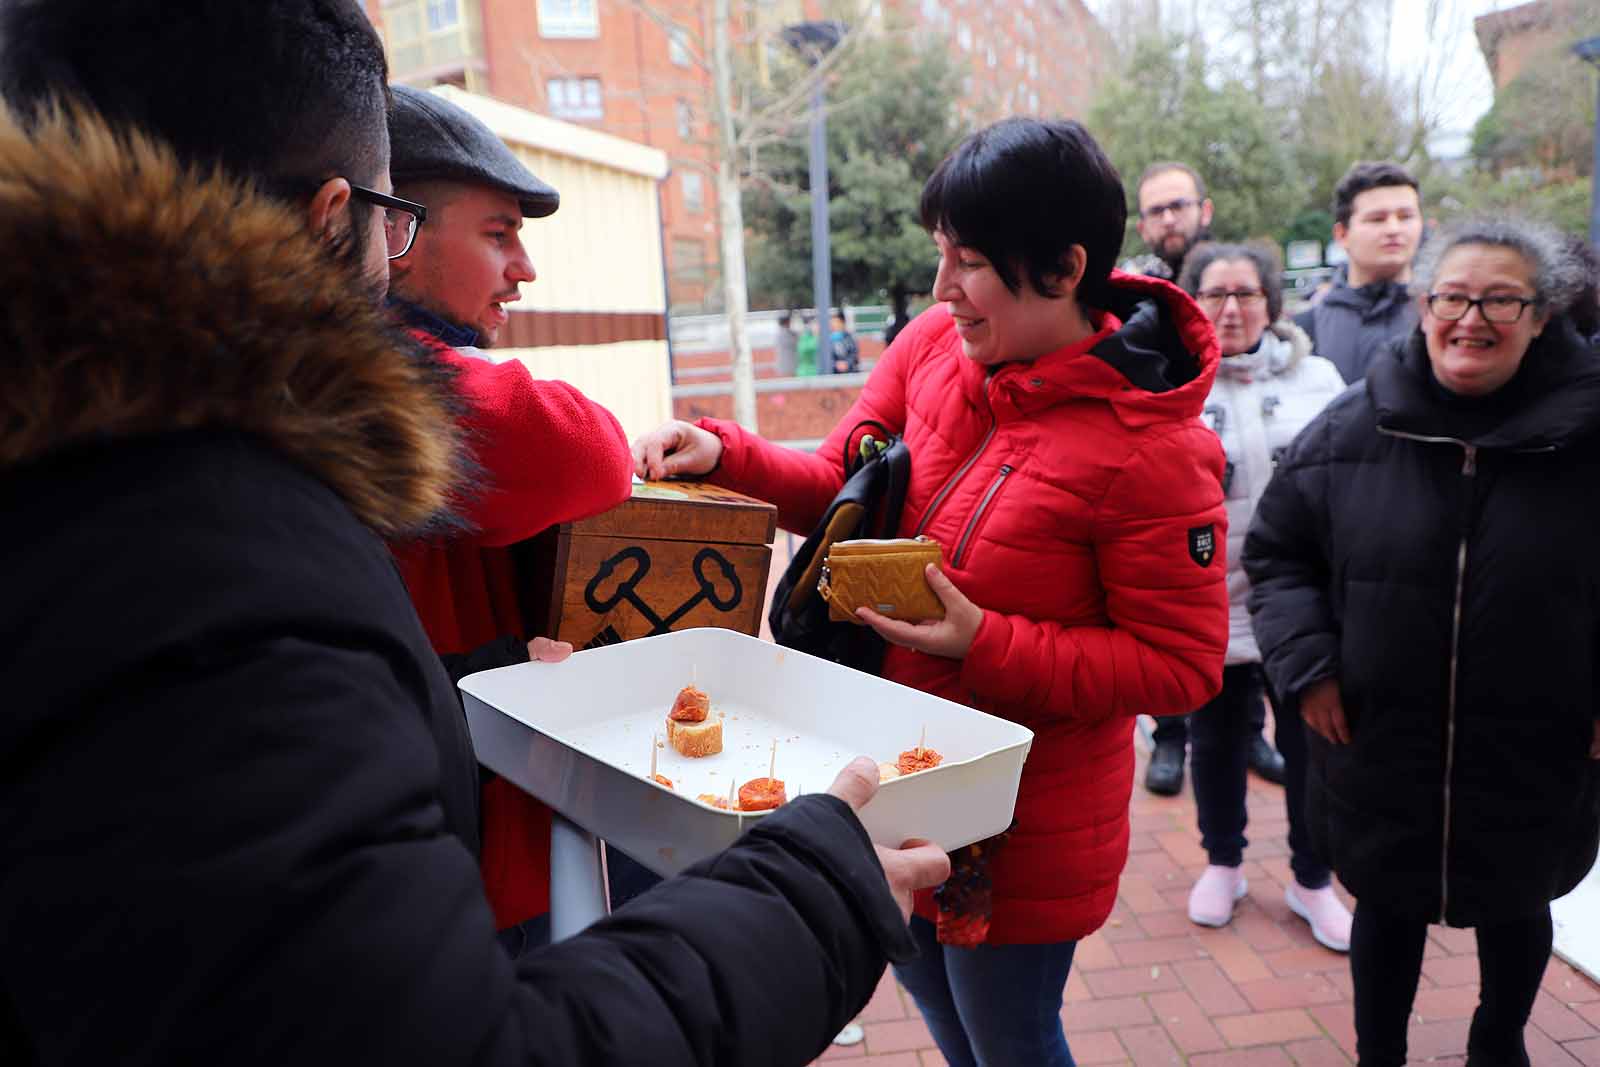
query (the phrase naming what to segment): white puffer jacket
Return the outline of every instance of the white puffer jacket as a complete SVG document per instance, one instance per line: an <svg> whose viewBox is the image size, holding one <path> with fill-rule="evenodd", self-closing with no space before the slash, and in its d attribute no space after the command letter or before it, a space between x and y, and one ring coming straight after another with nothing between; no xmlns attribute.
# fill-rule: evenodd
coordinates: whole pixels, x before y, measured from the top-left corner
<svg viewBox="0 0 1600 1067"><path fill-rule="evenodd" d="M1226 553L1231 633L1225 662L1230 665L1259 662L1261 657L1251 627L1247 605L1249 582L1240 563L1245 535L1256 506L1272 474L1277 458L1295 437L1345 386L1332 362L1311 354L1308 335L1287 319L1281 319L1264 333L1255 351L1223 358L1204 408L1203 420L1219 435L1227 456L1224 480L1228 526Z"/></svg>

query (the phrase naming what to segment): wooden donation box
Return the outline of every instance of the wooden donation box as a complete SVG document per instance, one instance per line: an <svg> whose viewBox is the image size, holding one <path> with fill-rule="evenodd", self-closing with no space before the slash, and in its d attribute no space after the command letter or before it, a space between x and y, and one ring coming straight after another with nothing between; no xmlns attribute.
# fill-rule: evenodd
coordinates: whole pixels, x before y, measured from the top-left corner
<svg viewBox="0 0 1600 1067"><path fill-rule="evenodd" d="M759 634L777 512L771 504L728 490L690 481L635 484L631 498L602 515L552 528L514 547L524 617L534 632L567 641L581 650L694 627L723 627L754 636Z"/></svg>

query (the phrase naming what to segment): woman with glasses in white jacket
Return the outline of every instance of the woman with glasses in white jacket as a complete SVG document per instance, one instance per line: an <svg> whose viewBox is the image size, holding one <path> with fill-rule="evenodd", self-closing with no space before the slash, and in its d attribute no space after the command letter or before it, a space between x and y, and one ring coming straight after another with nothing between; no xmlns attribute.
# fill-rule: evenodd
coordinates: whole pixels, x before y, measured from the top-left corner
<svg viewBox="0 0 1600 1067"><path fill-rule="evenodd" d="M1227 457L1223 483L1228 518L1227 579L1230 608L1230 634L1222 692L1190 717L1193 779L1200 833L1209 864L1191 891L1188 910L1193 923L1221 927L1231 920L1235 903L1247 894L1248 884L1242 867L1246 843L1247 754L1253 731L1250 711L1267 694L1247 606L1249 583L1240 563L1245 532L1278 457L1302 428L1345 388L1332 362L1311 354L1308 336L1282 314L1282 289L1273 255L1251 245L1203 244L1189 253L1179 281L1215 324L1222 360L1202 416L1222 441ZM1305 749L1301 722L1275 705L1276 743L1285 760L1285 790L1293 882L1284 892L1288 908L1308 922L1316 939L1333 950L1348 951L1351 915L1333 891L1329 866L1313 853L1304 819Z"/></svg>

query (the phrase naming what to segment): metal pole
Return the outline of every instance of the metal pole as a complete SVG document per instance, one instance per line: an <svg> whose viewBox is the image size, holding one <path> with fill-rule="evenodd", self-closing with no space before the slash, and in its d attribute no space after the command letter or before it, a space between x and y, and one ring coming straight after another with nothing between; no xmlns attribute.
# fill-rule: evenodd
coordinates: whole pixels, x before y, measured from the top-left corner
<svg viewBox="0 0 1600 1067"><path fill-rule="evenodd" d="M1594 135L1593 158L1593 166L1591 178L1591 215L1589 229L1589 239L1592 244L1600 243L1600 89L1597 89L1597 111Z"/></svg>
<svg viewBox="0 0 1600 1067"><path fill-rule="evenodd" d="M822 374L833 373L831 348L831 256L828 209L828 170L823 81L819 76L812 87L810 126L810 165L813 287L816 312L817 346L817 373Z"/></svg>

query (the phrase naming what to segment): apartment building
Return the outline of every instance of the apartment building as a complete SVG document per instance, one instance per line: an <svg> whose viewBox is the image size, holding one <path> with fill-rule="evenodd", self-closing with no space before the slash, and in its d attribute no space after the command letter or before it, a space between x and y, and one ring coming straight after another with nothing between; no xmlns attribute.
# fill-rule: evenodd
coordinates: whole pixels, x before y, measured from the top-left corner
<svg viewBox="0 0 1600 1067"><path fill-rule="evenodd" d="M711 0L365 0L369 14L384 36L394 80L421 86L447 84L659 149L667 155L670 170L660 189L663 257L672 312L688 313L720 310L717 204L710 146L710 80L704 53L709 49ZM1082 116L1111 54L1107 36L1081 0L879 0L868 26L890 15L940 37L968 71L962 105L977 123L1013 114ZM758 71L784 26L834 14L842 0L733 0L733 40Z"/></svg>
<svg viewBox="0 0 1600 1067"><path fill-rule="evenodd" d="M666 152L670 172L660 186L661 244L671 305L674 311L701 311L715 306L720 295L715 271L717 237L715 192L707 140L709 78L698 54L708 5L695 0L396 0L365 0L368 13L383 35L394 81L421 86L450 84L536 112L599 130Z"/></svg>

